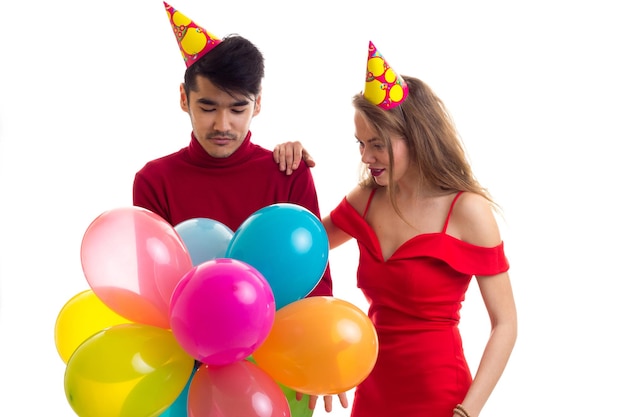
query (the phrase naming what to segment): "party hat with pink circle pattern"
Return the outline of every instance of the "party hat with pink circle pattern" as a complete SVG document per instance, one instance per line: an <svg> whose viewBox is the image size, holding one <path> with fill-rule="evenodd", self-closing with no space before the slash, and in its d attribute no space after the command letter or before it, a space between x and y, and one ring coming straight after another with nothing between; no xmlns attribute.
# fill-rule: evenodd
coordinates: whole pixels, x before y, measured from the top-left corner
<svg viewBox="0 0 626 417"><path fill-rule="evenodd" d="M189 67L196 62L200 58L215 47L221 40L203 28L199 26L188 17L165 2L163 2L175 36L186 66Z"/></svg>
<svg viewBox="0 0 626 417"><path fill-rule="evenodd" d="M403 102L408 95L408 86L399 74L394 71L371 41L370 40L369 45L365 86L363 96L369 101L378 106L386 110L394 108Z"/></svg>

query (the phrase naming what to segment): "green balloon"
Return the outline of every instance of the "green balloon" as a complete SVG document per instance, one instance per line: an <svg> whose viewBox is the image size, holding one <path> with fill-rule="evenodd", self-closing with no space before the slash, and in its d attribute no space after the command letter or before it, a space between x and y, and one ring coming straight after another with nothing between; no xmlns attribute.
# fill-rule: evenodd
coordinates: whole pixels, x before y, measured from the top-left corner
<svg viewBox="0 0 626 417"><path fill-rule="evenodd" d="M194 360L177 343L171 331L165 329L136 323L114 325L91 336L80 345L68 360L64 378L64 384L67 400L77 415L84 417L151 417L158 416L172 404L184 388L194 365Z"/></svg>
<svg viewBox="0 0 626 417"><path fill-rule="evenodd" d="M309 399L309 395L304 394L301 400L296 400L296 391L281 384L279 384L288 401L291 413L291 417L311 417L313 414L313 410L308 407Z"/></svg>

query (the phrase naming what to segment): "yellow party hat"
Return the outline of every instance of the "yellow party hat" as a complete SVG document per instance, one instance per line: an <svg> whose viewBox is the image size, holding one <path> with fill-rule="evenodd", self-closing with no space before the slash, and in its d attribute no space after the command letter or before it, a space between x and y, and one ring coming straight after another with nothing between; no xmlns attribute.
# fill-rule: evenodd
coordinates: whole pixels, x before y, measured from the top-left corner
<svg viewBox="0 0 626 417"><path fill-rule="evenodd" d="M163 2L175 36L183 58L187 67L191 65L221 42L221 40L203 28L199 26L185 15L171 6L167 3Z"/></svg>
<svg viewBox="0 0 626 417"><path fill-rule="evenodd" d="M393 108L402 103L408 95L408 87L402 77L393 70L371 41L370 40L369 45L365 86L363 95L367 100L380 107L386 110Z"/></svg>

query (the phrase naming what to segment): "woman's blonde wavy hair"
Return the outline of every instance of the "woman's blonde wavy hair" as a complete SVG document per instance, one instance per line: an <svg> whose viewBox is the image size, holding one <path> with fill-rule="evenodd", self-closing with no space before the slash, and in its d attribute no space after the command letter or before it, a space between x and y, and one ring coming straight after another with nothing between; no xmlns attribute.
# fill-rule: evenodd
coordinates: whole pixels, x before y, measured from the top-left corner
<svg viewBox="0 0 626 417"><path fill-rule="evenodd" d="M409 95L400 105L388 110L383 109L370 102L360 94L353 96L353 105L356 111L360 112L385 145L390 157L390 178L389 191L392 204L398 212L394 193L393 174L393 154L390 137L394 135L400 136L406 141L411 165L415 167L417 174L415 179L417 183L434 185L442 190L457 191L469 191L483 196L496 208L498 208L487 189L482 186L474 176L463 145L455 125L444 104L428 85L414 77L402 75L409 88ZM359 183L362 187L371 188L379 187L363 164Z"/></svg>

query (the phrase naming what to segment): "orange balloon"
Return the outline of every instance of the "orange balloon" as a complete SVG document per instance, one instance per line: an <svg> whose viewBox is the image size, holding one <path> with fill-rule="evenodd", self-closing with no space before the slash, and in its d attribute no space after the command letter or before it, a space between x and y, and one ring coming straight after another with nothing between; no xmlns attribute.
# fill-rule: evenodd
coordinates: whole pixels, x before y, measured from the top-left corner
<svg viewBox="0 0 626 417"><path fill-rule="evenodd" d="M374 367L378 353L378 338L373 324L364 312L349 302L333 297L316 296L303 299L290 303L277 311L272 329L263 344L252 355L257 364L278 382L301 393L312 395L333 395L350 390L364 380Z"/></svg>

